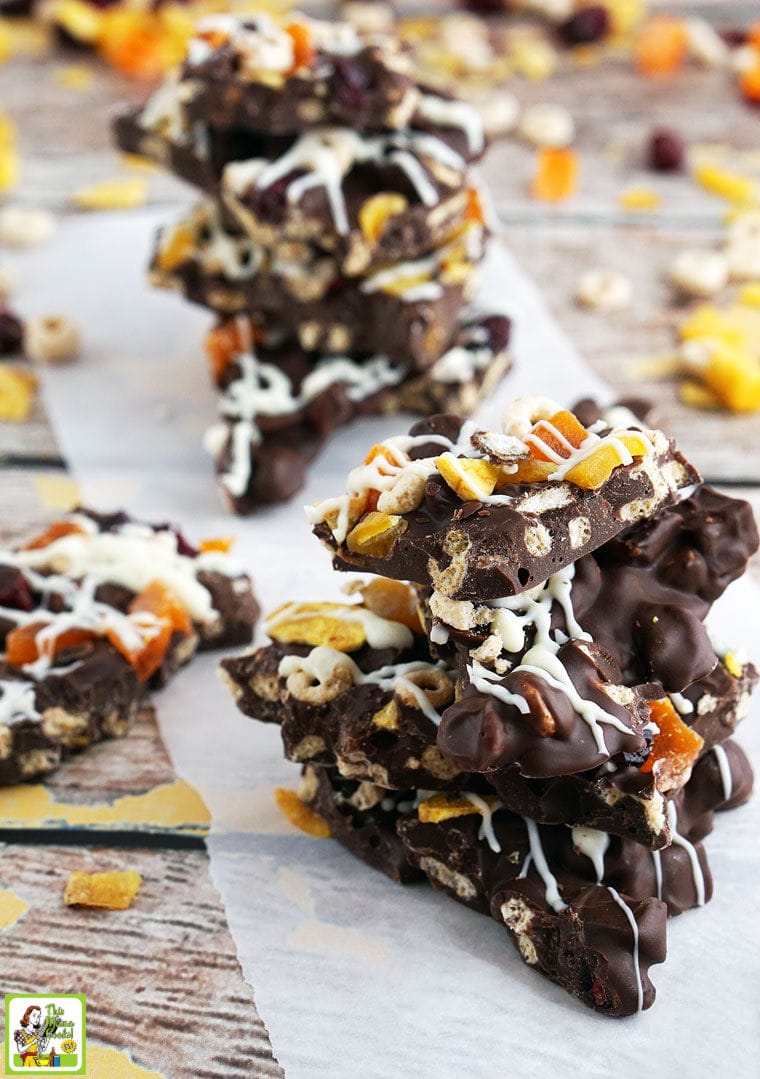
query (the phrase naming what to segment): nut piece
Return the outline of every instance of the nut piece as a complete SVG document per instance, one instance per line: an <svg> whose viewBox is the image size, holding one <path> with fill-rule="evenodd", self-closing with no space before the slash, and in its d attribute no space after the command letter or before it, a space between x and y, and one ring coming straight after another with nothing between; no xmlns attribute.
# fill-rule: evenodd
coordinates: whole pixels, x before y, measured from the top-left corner
<svg viewBox="0 0 760 1079"><path fill-rule="evenodd" d="M517 126L517 131L521 138L536 147L565 147L573 142L575 135L575 125L572 115L565 107L548 103L538 103L526 108Z"/></svg>
<svg viewBox="0 0 760 1079"><path fill-rule="evenodd" d="M63 898L66 905L72 905L119 910L129 908L141 885L142 879L139 873L133 870L89 873L80 870L70 873L65 889Z"/></svg>
<svg viewBox="0 0 760 1079"><path fill-rule="evenodd" d="M582 275L576 286L575 297L578 304L588 308L607 311L620 310L630 305L633 293L632 281L623 274L614 271L598 270L590 270Z"/></svg>
<svg viewBox="0 0 760 1079"><path fill-rule="evenodd" d="M52 236L55 226L55 218L47 211L14 205L9 205L0 209L0 244L18 248L32 247L46 243Z"/></svg>
<svg viewBox="0 0 760 1079"><path fill-rule="evenodd" d="M80 336L75 324L64 315L53 314L30 319L26 324L24 336L24 350L27 357L35 361L53 363L65 362L75 357L80 347Z"/></svg>
<svg viewBox="0 0 760 1079"><path fill-rule="evenodd" d="M719 252L693 249L681 252L673 262L668 273L671 283L681 292L687 296L705 298L711 297L721 291L727 285L729 274L728 260Z"/></svg>

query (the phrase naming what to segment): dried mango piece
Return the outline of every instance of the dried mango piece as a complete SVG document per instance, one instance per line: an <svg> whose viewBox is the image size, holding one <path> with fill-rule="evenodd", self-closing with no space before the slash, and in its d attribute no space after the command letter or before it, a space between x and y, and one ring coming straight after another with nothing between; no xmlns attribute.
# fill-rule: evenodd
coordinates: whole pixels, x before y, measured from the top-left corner
<svg viewBox="0 0 760 1079"><path fill-rule="evenodd" d="M312 61L316 54L311 42L311 33L306 25L299 23L289 23L284 28L285 32L290 36L293 42L293 48L294 62L290 74L296 71L300 68L308 66Z"/></svg>
<svg viewBox="0 0 760 1079"><path fill-rule="evenodd" d="M89 643L94 640L94 634L90 631L73 627L50 639L42 650L37 636L47 623L43 622L35 622L13 628L6 638L6 656L8 663L18 668L35 661L44 653L51 660L66 649Z"/></svg>
<svg viewBox="0 0 760 1079"><path fill-rule="evenodd" d="M129 909L142 884L142 876L134 870L89 873L82 871L70 872L64 892L64 903L69 906L81 906L117 910Z"/></svg>
<svg viewBox="0 0 760 1079"><path fill-rule="evenodd" d="M72 196L73 203L81 209L98 211L128 209L143 205L147 199L148 183L143 177L127 177L112 180L102 181L79 188Z"/></svg>
<svg viewBox="0 0 760 1079"><path fill-rule="evenodd" d="M760 103L760 62L757 66L741 74L739 81L740 90L744 98L751 102Z"/></svg>
<svg viewBox="0 0 760 1079"><path fill-rule="evenodd" d="M485 224L485 213L479 192L476 189L472 188L467 191L467 202L464 216L466 221L481 224Z"/></svg>
<svg viewBox="0 0 760 1079"><path fill-rule="evenodd" d="M745 307L760 308L760 282L751 282L741 287L737 295L737 302Z"/></svg>
<svg viewBox="0 0 760 1079"><path fill-rule="evenodd" d="M187 260L195 248L195 233L185 225L180 224L171 231L165 243L161 245L158 251L156 262L159 269L166 272L173 270ZM210 331L214 333L218 331Z"/></svg>
<svg viewBox="0 0 760 1079"><path fill-rule="evenodd" d="M463 501L475 500L492 494L497 482L504 477L501 468L487 460L475 458L458 458L448 452L435 459L436 467L448 485Z"/></svg>
<svg viewBox="0 0 760 1079"><path fill-rule="evenodd" d="M651 448L649 442L642 436L634 434L623 434L618 436L615 441L604 442L592 453L585 457L564 475L567 481L585 489L594 490L601 486L624 460L617 442L621 442L633 457L645 455Z"/></svg>
<svg viewBox="0 0 760 1079"><path fill-rule="evenodd" d="M276 788L274 793L277 806L290 823L303 832L317 838L328 838L331 834L328 822L313 810L302 802L294 791L282 788Z"/></svg>
<svg viewBox="0 0 760 1079"><path fill-rule="evenodd" d="M63 520L54 522L43 531L25 544L22 549L27 550L35 550L45 548L57 540L69 535L84 534L84 529L79 525L72 521Z"/></svg>
<svg viewBox="0 0 760 1079"><path fill-rule="evenodd" d="M751 201L756 194L757 188L756 182L751 178L719 167L709 163L703 163L694 168L693 175L696 182L704 189L711 193L733 202L740 203Z"/></svg>
<svg viewBox="0 0 760 1079"><path fill-rule="evenodd" d="M400 712L395 699L391 699L385 706L373 715L372 720L373 725L385 730L394 730L398 729Z"/></svg>
<svg viewBox="0 0 760 1079"><path fill-rule="evenodd" d="M397 539L408 527L407 522L400 516L387 514L374 510L365 515L346 537L347 546L351 552L372 557L388 557Z"/></svg>
<svg viewBox="0 0 760 1079"><path fill-rule="evenodd" d="M382 617L405 625L415 633L421 633L423 630L419 614L416 595L410 586L400 581L379 577L365 583L356 589L360 594L367 609Z"/></svg>
<svg viewBox="0 0 760 1079"><path fill-rule="evenodd" d="M729 652L723 658L723 664L728 671L733 677L737 678L741 677L744 669L744 665L736 654L737 653Z"/></svg>
<svg viewBox="0 0 760 1079"><path fill-rule="evenodd" d="M229 553L232 549L236 541L236 537L229 536L223 537L214 537L205 539L200 541L198 548L202 553L209 552L216 552Z"/></svg>
<svg viewBox="0 0 760 1079"><path fill-rule="evenodd" d="M189 26L184 34L176 34L166 30L155 16L148 12L115 9L107 12L98 44L100 52L107 62L128 77L148 81L156 80L182 59L191 31Z"/></svg>
<svg viewBox="0 0 760 1079"><path fill-rule="evenodd" d="M531 483L544 482L557 468L557 464L537 460L531 458L517 462L517 470L509 474L507 478L509 483Z"/></svg>
<svg viewBox="0 0 760 1079"><path fill-rule="evenodd" d="M421 802L418 807L418 819L424 823L439 823L451 818L474 814L478 814L480 810L466 798L453 796L442 793L433 796Z"/></svg>
<svg viewBox="0 0 760 1079"><path fill-rule="evenodd" d="M719 398L702 384L689 380L685 380L679 388L679 397L682 402L690 407L708 410L719 408L721 404Z"/></svg>
<svg viewBox="0 0 760 1079"><path fill-rule="evenodd" d="M621 208L630 212L657 210L661 205L662 201L660 194L651 188L643 187L631 187L620 193L618 197L618 203Z"/></svg>
<svg viewBox="0 0 760 1079"><path fill-rule="evenodd" d="M366 642L366 632L360 617L351 617L352 608L348 605L315 602L310 604L285 604L275 610L266 621L266 631L272 640L282 643L307 644L313 646L326 646L345 653L357 650Z"/></svg>
<svg viewBox="0 0 760 1079"><path fill-rule="evenodd" d="M686 341L703 338L710 340L716 340L730 347L741 347L745 345L746 331L739 321L714 306L705 304L701 305L688 316L678 327L678 332L680 339Z"/></svg>
<svg viewBox="0 0 760 1079"><path fill-rule="evenodd" d="M104 13L96 6L83 0L59 0L55 7L55 22L72 37L79 41L90 43L95 43L102 33L104 22Z"/></svg>
<svg viewBox="0 0 760 1079"><path fill-rule="evenodd" d="M566 410L561 410L548 419L537 422L525 439L530 448L531 456L540 461L552 461L552 457L543 447L566 459L570 457L574 449L579 449L588 436L588 432L572 413Z"/></svg>
<svg viewBox="0 0 760 1079"><path fill-rule="evenodd" d="M168 624L173 632L189 635L193 632L193 625L191 617L186 609L166 585L160 580L154 580L132 599L129 605L129 614L149 613Z"/></svg>
<svg viewBox="0 0 760 1079"><path fill-rule="evenodd" d="M531 186L531 193L534 198L546 201L561 201L573 195L577 189L579 173L579 160L575 151L568 147L555 147L545 146L538 151L536 171Z"/></svg>
<svg viewBox="0 0 760 1079"><path fill-rule="evenodd" d="M358 217L359 223L363 236L371 243L377 242L382 235L388 221L392 217L404 212L408 206L408 201L403 194L391 192L381 192L366 200L359 211Z"/></svg>
<svg viewBox="0 0 760 1079"><path fill-rule="evenodd" d="M648 77L661 77L675 74L683 67L688 51L688 33L685 23L681 19L665 15L656 15L647 21L636 35L633 48L635 64L640 73Z"/></svg>
<svg viewBox="0 0 760 1079"><path fill-rule="evenodd" d="M692 767L698 756L704 743L703 739L682 721L669 698L649 702L650 715L658 730L654 735L649 756L641 767L642 772L655 774L658 790L665 792L682 787L690 776Z"/></svg>
<svg viewBox="0 0 760 1079"><path fill-rule="evenodd" d="M161 667L171 642L172 628L168 621L160 621L149 626L141 627L135 621L135 626L142 638L142 645L136 649L130 649L116 632L111 630L106 632L106 637L117 651L121 654L134 669L140 682L145 682Z"/></svg>
<svg viewBox="0 0 760 1079"><path fill-rule="evenodd" d="M732 411L742 413L749 413L760 409L760 363L756 357L744 350L723 345L717 345L712 350L709 364L703 374L704 381L722 403Z"/></svg>
<svg viewBox="0 0 760 1079"><path fill-rule="evenodd" d="M27 420L32 409L37 385L37 380L27 372L0 365L0 422L23 422Z"/></svg>
<svg viewBox="0 0 760 1079"><path fill-rule="evenodd" d="M4 147L0 145L0 192L7 191L11 189L17 185L20 174L20 158L14 146L9 145Z"/></svg>
<svg viewBox="0 0 760 1079"><path fill-rule="evenodd" d="M636 28L640 25L647 13L647 7L644 0L604 0L603 6L607 9L610 23L610 35L613 40L628 38Z"/></svg>

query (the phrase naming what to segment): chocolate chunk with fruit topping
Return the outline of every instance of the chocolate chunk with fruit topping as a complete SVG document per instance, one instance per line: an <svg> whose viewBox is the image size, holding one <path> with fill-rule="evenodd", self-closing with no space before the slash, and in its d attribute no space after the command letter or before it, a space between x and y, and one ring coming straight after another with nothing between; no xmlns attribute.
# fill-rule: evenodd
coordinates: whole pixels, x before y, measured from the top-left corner
<svg viewBox="0 0 760 1079"><path fill-rule="evenodd" d="M282 24L262 13L240 18L230 15L211 15L198 23L177 83L164 86L169 103L164 107L172 117L176 111L191 125L198 122L220 127L236 127L278 135L291 134L332 123L359 130L401 129L408 123L420 99L407 54L395 37L380 35L363 37L349 24L322 22L299 16L298 21Z"/></svg>
<svg viewBox="0 0 760 1079"><path fill-rule="evenodd" d="M397 582L378 580L362 587L362 603L287 604L271 615L264 626L274 644L220 664L222 676L245 715L279 723L287 757L295 761L336 766L342 776L400 790L416 785L433 790L449 787L461 777L460 771L444 760L434 744L441 711L454 699L454 675L444 664L431 662L419 621L413 591Z"/></svg>
<svg viewBox="0 0 760 1079"><path fill-rule="evenodd" d="M485 229L474 221L421 258L390 263L357 278L343 278L334 259L303 244L283 257L265 250L217 225L196 244L183 242L183 223L163 233L150 267L153 284L180 292L188 299L223 315L247 315L259 334L294 337L307 352L380 354L411 368L427 369L446 352L461 315L462 303L474 295L485 242ZM195 235L197 217L191 216L187 233Z"/></svg>
<svg viewBox="0 0 760 1079"><path fill-rule="evenodd" d="M62 753L83 748L99 738L123 735L145 691L162 685L199 648L250 641L258 612L249 579L228 555L229 540L211 540L194 549L169 525L147 525L122 514L101 515L81 509L57 521L20 548L0 552L0 637L5 653L0 675L0 784L53 771Z"/></svg>
<svg viewBox="0 0 760 1079"><path fill-rule="evenodd" d="M213 455L223 497L234 513L249 513L263 503L288 499L303 485L307 467L334 430L358 416L403 409L409 411L435 411L444 405L472 409L509 369L510 362L506 349L510 324L504 316L481 316L477 321L460 325L451 346L429 371L415 374L381 356L354 359L348 356L306 353L293 344L274 347L253 344L253 336L246 323L224 323L209 335L207 345L214 375L223 392L219 400L220 421L207 431L206 444ZM241 337L249 336L250 346L246 349Z"/></svg>
<svg viewBox="0 0 760 1079"><path fill-rule="evenodd" d="M525 591L620 533L628 526L678 501L700 477L659 431L632 429L588 431L570 414L544 399L529 398L516 402L508 411L504 435L518 444L507 464L503 453L476 448L477 425L453 416L436 417L414 424L408 436L396 436L372 448L364 463L349 475L346 494L326 499L308 509L316 534L333 553L335 568L375 572L424 584L451 598L480 602Z"/></svg>
<svg viewBox="0 0 760 1079"><path fill-rule="evenodd" d="M315 244L322 252L331 252L339 272L352 277L380 264L418 258L444 242L469 221L485 219L478 192L466 175L469 165L485 146L477 110L468 104L432 95L423 95L417 115L405 131L363 134L344 128L322 128L285 139L215 128L196 129L171 139L162 133L164 117L152 114L150 102L142 114L133 112L116 120L116 138L123 149L144 154L219 200L224 221L232 233L239 229L260 257L262 247L272 252ZM160 249L164 262L170 262L180 245L193 243L193 230L184 221L177 232L165 229ZM152 121L153 128L144 126L143 115Z"/></svg>
<svg viewBox="0 0 760 1079"><path fill-rule="evenodd" d="M300 799L329 823L331 836L366 864L384 873L393 881L404 884L424 879L424 873L409 862L403 844L396 831L397 823L413 812L417 802L417 792L388 790L368 782L343 778L335 768L321 768L307 763L303 769L299 794Z"/></svg>

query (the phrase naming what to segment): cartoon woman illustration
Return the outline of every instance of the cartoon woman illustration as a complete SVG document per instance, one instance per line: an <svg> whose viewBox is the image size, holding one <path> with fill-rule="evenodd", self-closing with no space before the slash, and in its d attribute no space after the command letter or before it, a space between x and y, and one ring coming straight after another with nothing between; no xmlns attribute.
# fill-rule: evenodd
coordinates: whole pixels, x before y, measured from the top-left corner
<svg viewBox="0 0 760 1079"><path fill-rule="evenodd" d="M43 1029L42 1013L40 1008L33 1005L27 1008L20 1022L20 1028L14 1032L14 1037L24 1068L32 1068L47 1062L37 1058L47 1049L49 1038L44 1036Z"/></svg>

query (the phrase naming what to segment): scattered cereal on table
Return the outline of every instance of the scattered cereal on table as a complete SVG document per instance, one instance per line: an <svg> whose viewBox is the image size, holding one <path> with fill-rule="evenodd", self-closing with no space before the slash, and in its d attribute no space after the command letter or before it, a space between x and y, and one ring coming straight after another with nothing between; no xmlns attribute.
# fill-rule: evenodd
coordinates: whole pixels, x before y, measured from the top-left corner
<svg viewBox="0 0 760 1079"><path fill-rule="evenodd" d="M121 871L95 872L75 871L70 873L64 890L63 901L68 906L80 906L116 910L124 910L130 907L142 884L142 876L134 870Z"/></svg>
<svg viewBox="0 0 760 1079"><path fill-rule="evenodd" d="M23 345L26 356L33 361L55 364L69 361L77 355L81 344L79 331L74 323L64 315L50 314L29 319L24 330Z"/></svg>
<svg viewBox="0 0 760 1079"><path fill-rule="evenodd" d="M117 179L97 182L78 189L72 196L73 203L80 209L97 211L129 209L144 205L147 199L148 181L141 177L126 177Z"/></svg>
<svg viewBox="0 0 760 1079"><path fill-rule="evenodd" d="M0 244L10 247L23 248L41 245L49 241L55 229L55 219L52 214L45 210L11 204L0 208Z"/></svg>
<svg viewBox="0 0 760 1079"><path fill-rule="evenodd" d="M633 294L633 286L630 278L619 272L604 270L590 270L583 274L576 285L575 299L583 307L606 311L620 310L630 305Z"/></svg>
<svg viewBox="0 0 760 1079"><path fill-rule="evenodd" d="M683 251L676 256L668 271L669 281L684 295L697 298L708 298L717 294L727 285L729 277L729 264L725 255L717 251L691 249Z"/></svg>

